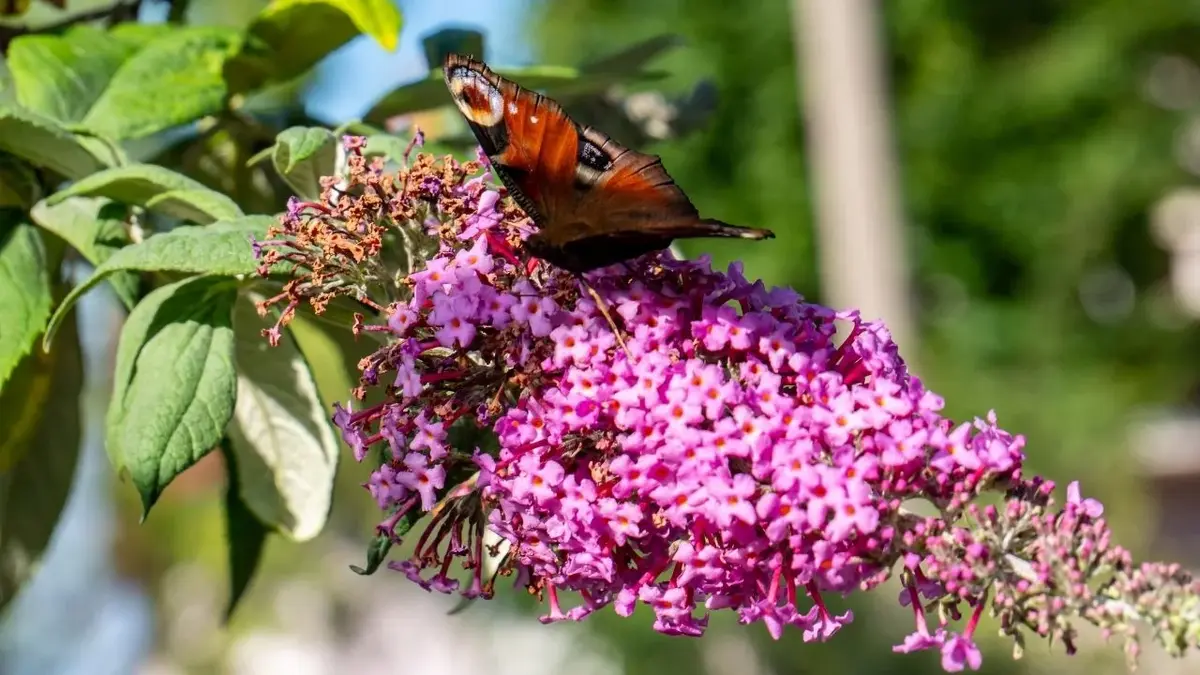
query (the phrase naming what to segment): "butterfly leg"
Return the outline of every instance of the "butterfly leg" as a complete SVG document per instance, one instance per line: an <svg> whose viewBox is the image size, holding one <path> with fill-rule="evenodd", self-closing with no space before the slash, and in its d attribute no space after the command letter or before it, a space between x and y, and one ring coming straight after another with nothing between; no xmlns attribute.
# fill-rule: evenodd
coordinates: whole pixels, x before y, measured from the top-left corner
<svg viewBox="0 0 1200 675"><path fill-rule="evenodd" d="M619 345L624 352L627 358L632 362L632 355L628 348L623 336L623 331L618 327L609 310L608 304L599 294L592 285L588 283L582 275L576 274L578 279L583 288L587 291L610 326Z"/></svg>

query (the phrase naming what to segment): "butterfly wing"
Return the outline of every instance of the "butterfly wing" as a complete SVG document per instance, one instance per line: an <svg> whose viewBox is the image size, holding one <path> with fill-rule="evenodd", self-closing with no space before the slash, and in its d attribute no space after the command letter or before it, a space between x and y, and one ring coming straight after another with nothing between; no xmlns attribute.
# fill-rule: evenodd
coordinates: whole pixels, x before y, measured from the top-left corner
<svg viewBox="0 0 1200 675"><path fill-rule="evenodd" d="M622 146L602 132L590 127L581 127L579 131L579 161L576 171L576 186L581 191L570 222L542 230L532 243L535 248L558 249L561 257L571 258L563 267L587 270L602 267L665 248L676 238L725 237L755 239L771 238L775 235L769 230L743 227L700 217L699 212L667 172L659 157L638 152Z"/></svg>
<svg viewBox="0 0 1200 675"><path fill-rule="evenodd" d="M574 200L571 190L578 148L576 126L556 102L497 75L484 63L456 54L449 54L444 65L444 78L454 100L492 164L496 172L522 209L542 228L557 220Z"/></svg>
<svg viewBox="0 0 1200 675"><path fill-rule="evenodd" d="M682 190L667 173L658 157L629 150L598 130L576 124L556 102L495 74L482 62L451 53L444 63L444 78L454 100L511 195L540 228L525 244L532 254L578 274L668 247L675 238L708 237L769 238L775 236L768 230L741 227L702 217Z"/></svg>

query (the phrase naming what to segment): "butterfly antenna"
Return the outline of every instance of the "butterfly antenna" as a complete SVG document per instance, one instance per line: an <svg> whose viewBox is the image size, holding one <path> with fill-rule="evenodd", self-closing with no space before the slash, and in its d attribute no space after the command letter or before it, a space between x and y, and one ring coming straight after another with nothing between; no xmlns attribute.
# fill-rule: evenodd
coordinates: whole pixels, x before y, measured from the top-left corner
<svg viewBox="0 0 1200 675"><path fill-rule="evenodd" d="M618 327L609 310L608 304L582 275L577 275L580 283L583 287L587 291L610 326L619 345L626 355L627 359L632 360L632 355L624 340L623 331Z"/></svg>

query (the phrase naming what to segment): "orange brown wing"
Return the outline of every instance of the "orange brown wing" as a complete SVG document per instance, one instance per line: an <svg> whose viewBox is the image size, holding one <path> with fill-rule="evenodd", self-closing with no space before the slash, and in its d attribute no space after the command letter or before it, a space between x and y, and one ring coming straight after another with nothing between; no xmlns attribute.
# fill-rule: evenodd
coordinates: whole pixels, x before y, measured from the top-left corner
<svg viewBox="0 0 1200 675"><path fill-rule="evenodd" d="M451 53L444 63L444 78L454 100L511 195L539 227L539 232L525 241L531 254L578 274L665 248L676 238L707 237L769 238L775 236L768 230L741 227L702 217L664 168L659 158L628 149L598 130L576 124L556 102L495 74L483 62Z"/></svg>
<svg viewBox="0 0 1200 675"><path fill-rule="evenodd" d="M609 223L608 229L619 229L632 225L638 221L646 221L645 227L656 229L677 225L683 221L699 221L699 213L683 191L668 174L659 157L634 151L621 145L600 131L586 126L580 134L584 150L598 158L588 170L581 170L580 178L590 186L580 205L582 211L604 213Z"/></svg>
<svg viewBox="0 0 1200 675"><path fill-rule="evenodd" d="M590 127L580 129L581 154L604 158L586 169L581 165L577 170L577 181L588 184L589 189L582 195L575 214L577 220L587 221L594 235L634 240L665 239L664 247L677 238L702 237L728 237L758 239L774 237L773 233L768 230L731 225L717 220L701 218L698 211L684 192L667 172L659 157L634 151L621 145L600 131Z"/></svg>
<svg viewBox="0 0 1200 675"><path fill-rule="evenodd" d="M556 102L497 75L484 63L461 55L449 54L444 65L444 78L454 100L498 174L516 201L539 226L544 227L569 208L574 199L572 189L578 146L577 127Z"/></svg>

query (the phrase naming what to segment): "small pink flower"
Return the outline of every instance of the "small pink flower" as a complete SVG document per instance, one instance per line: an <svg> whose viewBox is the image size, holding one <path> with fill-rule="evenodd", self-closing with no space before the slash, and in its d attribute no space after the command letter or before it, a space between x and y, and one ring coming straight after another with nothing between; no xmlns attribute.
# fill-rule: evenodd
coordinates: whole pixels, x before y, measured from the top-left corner
<svg viewBox="0 0 1200 675"><path fill-rule="evenodd" d="M982 663L982 655L975 643L968 637L958 634L949 634L941 646L941 663L944 670L948 672L960 672L967 668L978 671Z"/></svg>

